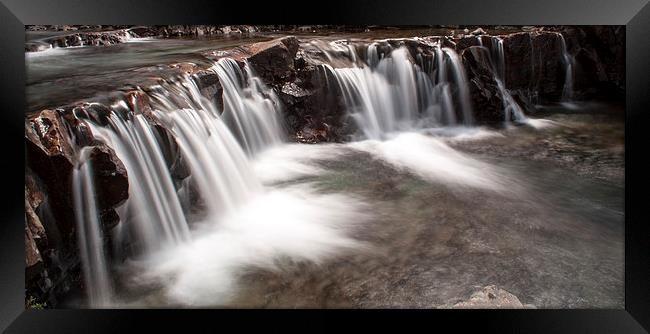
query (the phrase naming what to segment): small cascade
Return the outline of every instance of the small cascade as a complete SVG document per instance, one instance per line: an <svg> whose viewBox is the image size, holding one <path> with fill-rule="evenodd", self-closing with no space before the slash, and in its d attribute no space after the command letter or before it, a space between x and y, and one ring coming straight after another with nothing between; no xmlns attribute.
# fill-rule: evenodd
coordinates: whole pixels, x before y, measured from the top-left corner
<svg viewBox="0 0 650 334"><path fill-rule="evenodd" d="M565 79L562 94L562 101L567 102L573 100L573 94L574 60L572 56L568 52L566 44L564 37L561 33L558 33L559 38L563 57L563 61L565 66Z"/></svg>
<svg viewBox="0 0 650 334"><path fill-rule="evenodd" d="M503 40L498 37L492 37L490 49L483 47L482 48L487 54L498 89L503 101L504 109L504 121L507 125L510 121L521 122L519 123L526 122L527 118L522 109L507 89L504 82L505 76L505 61L503 44Z"/></svg>
<svg viewBox="0 0 650 334"><path fill-rule="evenodd" d="M447 57L447 61L451 67L457 89L459 93L461 110L463 117L463 125L471 125L474 123L470 99L469 87L467 83L467 77L462 62L456 52L449 48L443 48L443 51Z"/></svg>
<svg viewBox="0 0 650 334"><path fill-rule="evenodd" d="M189 240L190 236L188 226L169 170L166 163L161 145L152 126L142 114L133 115L129 112L118 112L128 110L126 103L122 102L114 106L114 111L108 118L109 126L103 127L91 124L92 132L96 138L110 146L123 163L128 173L129 185L129 199L124 213L127 217L121 217L139 243L145 253L157 250L163 245L176 244ZM132 115L125 119L121 114Z"/></svg>
<svg viewBox="0 0 650 334"><path fill-rule="evenodd" d="M81 258L84 281L88 298L88 306L94 308L110 307L112 299L113 290L104 251L102 227L100 222L99 213L96 203L96 195L92 165L91 161L88 159L91 149L83 148L80 152L78 165L73 169L73 195L74 209L76 221L79 253Z"/></svg>
<svg viewBox="0 0 650 334"><path fill-rule="evenodd" d="M129 198L118 211L121 222L113 232L112 242L119 255L144 257L177 245L185 245L193 239L191 231L193 224L198 223L219 226L219 219L252 200L255 195L263 192L263 186L254 173L249 161L249 156L282 140L282 129L279 119L279 100L247 67L242 72L235 61L224 59L216 63L212 70L220 77L224 99L224 111L219 113L215 102L202 95L194 78L189 75L175 81L164 82L147 93L151 111L139 110L137 101L120 100L111 106L110 112L99 121L92 117L84 116L95 139L111 147L126 169L129 183ZM85 161L75 171L75 202L78 209L79 238L84 260L84 274L93 306L109 305L111 293L110 278L101 245L101 222L97 215L92 182L92 165ZM173 178L165 152L177 151L191 175L180 182ZM187 213L189 187L196 190L201 201L201 215ZM119 253L124 248L132 249L127 255ZM84 153L80 161L84 161L88 153ZM169 147L172 140L177 148Z"/></svg>
<svg viewBox="0 0 650 334"><path fill-rule="evenodd" d="M218 61L213 68L217 74L223 87L224 110L221 117L238 139L249 155L283 141L282 130L280 119L281 112L279 99L272 90L265 86L261 79L255 76L248 64L244 64L244 72L237 62L227 57Z"/></svg>
<svg viewBox="0 0 650 334"><path fill-rule="evenodd" d="M210 113L189 109L184 109L171 112L156 111L156 115L170 129L180 148L182 154L191 171L192 182L205 200L209 217L217 217L221 215L231 213L255 194L262 191L262 185L255 177L244 152L231 132L221 120Z"/></svg>
<svg viewBox="0 0 650 334"><path fill-rule="evenodd" d="M495 71L501 81L505 84L505 59L504 50L503 39L497 36L493 36L491 40L491 44L492 48L491 50L491 58L494 63Z"/></svg>
<svg viewBox="0 0 650 334"><path fill-rule="evenodd" d="M444 125L456 125L459 119L466 126L474 123L465 71L458 56L452 49L436 46L430 58L431 63L425 63L420 56L415 61L405 46L392 49L388 55L380 54L377 43L367 45L365 64L357 65L358 56L353 57L353 67L340 68L324 65L343 96L347 111L354 118L362 133L364 138L379 139L392 132ZM355 54L354 50L350 48L350 53Z"/></svg>

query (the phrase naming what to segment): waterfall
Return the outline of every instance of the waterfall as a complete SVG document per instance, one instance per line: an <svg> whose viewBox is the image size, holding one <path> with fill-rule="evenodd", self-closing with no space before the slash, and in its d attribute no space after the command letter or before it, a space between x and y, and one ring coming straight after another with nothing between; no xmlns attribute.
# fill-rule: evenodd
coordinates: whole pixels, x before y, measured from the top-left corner
<svg viewBox="0 0 650 334"><path fill-rule="evenodd" d="M444 53L446 54L454 76L456 86L459 92L461 109L463 117L463 125L471 125L474 123L470 99L469 87L467 83L467 77L462 62L455 51L449 48L443 48Z"/></svg>
<svg viewBox="0 0 650 334"><path fill-rule="evenodd" d="M89 306L94 308L110 306L112 297L112 287L104 252L102 228L97 207L92 164L88 157L91 152L89 148L83 148L80 152L78 165L73 169L73 200L77 229L78 245Z"/></svg>
<svg viewBox="0 0 650 334"><path fill-rule="evenodd" d="M164 120L176 139L182 154L190 169L192 181L206 202L209 217L215 217L233 212L237 207L262 190L261 183L256 179L248 162L246 155L231 132L219 118L207 113L190 109L183 109L166 114L162 111L157 112L159 119Z"/></svg>
<svg viewBox="0 0 650 334"><path fill-rule="evenodd" d="M497 83L497 87L502 98L504 109L504 122L509 123L512 119L516 122L526 122L527 118L522 109L512 96L506 87L504 82L505 78L505 61L503 44L503 40L498 37L493 37L490 44L491 48L481 47L481 49L485 51L494 75L494 79Z"/></svg>
<svg viewBox="0 0 650 334"><path fill-rule="evenodd" d="M101 127L91 124L91 128L95 138L109 145L123 163L127 171L129 180L129 197L123 221L132 231L146 253L159 249L165 244L176 244L189 240L189 229L169 170L165 161L162 148L153 128L142 114L132 115L125 119L120 112L112 112L108 120L110 124L106 127ZM126 108L126 104L122 102L115 106L114 109ZM123 114L131 115L130 111Z"/></svg>
<svg viewBox="0 0 650 334"><path fill-rule="evenodd" d="M323 66L330 73L343 98L347 113L351 115L359 127L364 138L380 139L388 133L440 125L455 125L459 115L464 125L474 124L466 75L460 59L452 49L435 46L430 63L424 64L419 56L420 64L413 60L407 48L402 46L394 49L385 57L379 54L377 43L371 43L366 50L366 64L343 68L334 68L327 64Z"/></svg>
<svg viewBox="0 0 650 334"><path fill-rule="evenodd" d="M573 75L574 61L572 56L568 52L565 39L561 33L558 33L561 48L562 52L563 60L565 67L565 77L563 89L562 94L562 101L568 102L573 99Z"/></svg>
<svg viewBox="0 0 650 334"><path fill-rule="evenodd" d="M222 118L240 141L249 155L269 146L282 141L282 127L278 117L281 112L279 100L273 91L265 86L261 79L254 75L250 67L246 63L243 72L237 62L227 57L218 61L212 69L217 73L223 89L224 108Z"/></svg>
<svg viewBox="0 0 650 334"><path fill-rule="evenodd" d="M491 40L492 43L491 56L492 61L494 61L494 66L496 70L495 72L501 81L505 86L505 60L503 40L501 37L493 36Z"/></svg>
<svg viewBox="0 0 650 334"><path fill-rule="evenodd" d="M192 238L191 227L196 223L219 225L220 218L233 212L263 190L262 184L255 176L248 157L282 140L282 128L279 119L280 106L278 98L247 68L243 71L231 59L222 59L211 68L218 76L223 87L224 109L221 113L214 102L202 95L194 77L186 76L179 80L166 82L152 88L148 95L151 111L138 110L136 101L121 100L113 104L101 123L89 116L86 121L95 139L112 148L127 170L129 187L129 198L118 211L121 222L113 232L114 249L124 249L135 245L137 252L129 255L147 256L172 246L187 244ZM110 304L111 289L107 266L101 243L101 224L95 203L91 163L85 162L76 169L74 176L75 202L84 272L91 303L95 306L106 306ZM190 171L190 176L180 182L174 181L165 153L171 151L170 140L176 144L182 161ZM203 216L190 215L183 207L190 186L196 190L202 202Z"/></svg>

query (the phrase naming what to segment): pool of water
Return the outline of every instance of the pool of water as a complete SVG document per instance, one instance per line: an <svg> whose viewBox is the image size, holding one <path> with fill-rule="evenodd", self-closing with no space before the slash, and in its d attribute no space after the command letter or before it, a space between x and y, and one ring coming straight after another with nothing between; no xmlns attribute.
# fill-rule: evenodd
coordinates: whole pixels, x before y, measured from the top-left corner
<svg viewBox="0 0 650 334"><path fill-rule="evenodd" d="M446 308L469 298L472 293L488 285L495 285L517 296L522 303L537 308L622 308L624 304L624 158L622 113L615 107L605 106L572 113L555 110L544 115L550 125L544 128L516 127L502 130L458 129L441 132L400 133L382 143L369 141L345 144L287 145L277 148L272 159L259 159L256 170L270 191L288 191L296 187L309 186L315 194L301 194L308 201L318 196L345 194L353 203L363 203L363 214L339 221L342 232L359 243L336 252L329 260L316 262L277 257L271 264L248 264L230 268L229 294L201 306L291 308L299 307L406 308ZM169 297L167 284L129 287L127 282L124 307L196 306ZM302 169L276 163L291 158L305 164ZM275 210L301 210L280 205ZM207 257L205 261L218 261L218 257ZM324 221L329 213L321 211ZM550 140L557 145L544 145Z"/></svg>

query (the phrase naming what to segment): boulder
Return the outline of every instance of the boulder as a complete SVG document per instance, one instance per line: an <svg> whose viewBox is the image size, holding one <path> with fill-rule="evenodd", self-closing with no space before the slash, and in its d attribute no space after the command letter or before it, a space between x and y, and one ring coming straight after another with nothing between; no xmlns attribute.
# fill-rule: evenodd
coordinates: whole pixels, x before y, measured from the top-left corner
<svg viewBox="0 0 650 334"><path fill-rule="evenodd" d="M49 201L56 219L59 230L66 235L71 235L74 227L74 213L72 205L72 198L71 187L72 181L71 176L75 158L74 150L67 135L66 127L56 111L50 110L44 110L32 119L27 121L25 130L26 158L27 165L43 180L50 194L57 194L49 197Z"/></svg>
<svg viewBox="0 0 650 334"><path fill-rule="evenodd" d="M95 180L95 186L97 194L97 201L98 209L102 218L102 222L108 229L118 224L119 218L114 212L114 208L125 202L128 197L128 191L129 187L127 171L122 163L117 157L112 149L104 144L100 143L93 147L89 157L92 164Z"/></svg>
<svg viewBox="0 0 650 334"><path fill-rule="evenodd" d="M308 143L341 141L345 135L345 118L341 95L331 90L333 83L328 82L327 71L317 59L306 56L302 49L296 59L296 77L294 81L283 84L279 90L278 95L285 108L285 117L290 137L297 141Z"/></svg>
<svg viewBox="0 0 650 334"><path fill-rule="evenodd" d="M47 192L47 198L59 231L65 240L74 239L75 222L72 193L72 172L77 160L77 149L84 146L93 146L91 157L93 164L96 178L95 182L98 193L98 205L101 211L106 213L125 201L128 196L128 179L126 170L114 151L107 146L94 140L85 122L76 118L72 110L45 110L26 121L25 131L27 164L37 177L43 181ZM115 220L115 215L108 214L111 220ZM108 223L117 223L113 221Z"/></svg>
<svg viewBox="0 0 650 334"><path fill-rule="evenodd" d="M297 38L290 36L264 42L256 43L248 46L244 46L239 48L240 53L234 55L240 60L245 58L258 76L262 78L266 84L273 86L286 81L290 80L295 73L294 61L299 45Z"/></svg>

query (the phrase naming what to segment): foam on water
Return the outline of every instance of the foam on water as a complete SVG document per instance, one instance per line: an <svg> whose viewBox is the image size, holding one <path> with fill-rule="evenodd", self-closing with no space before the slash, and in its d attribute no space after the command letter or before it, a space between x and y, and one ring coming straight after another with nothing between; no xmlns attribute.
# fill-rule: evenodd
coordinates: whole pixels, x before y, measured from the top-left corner
<svg viewBox="0 0 650 334"><path fill-rule="evenodd" d="M162 283L164 296L169 299L169 303L190 306L214 306L227 304L237 293L239 288L239 277L245 272L256 269L277 270L282 261L310 261L317 264L350 250L361 250L368 246L349 237L349 233L353 231L356 223L360 223L366 218L363 201L351 196L335 194L318 194L307 185L303 185L271 190L250 201L239 210L221 220L219 227L204 231L191 243L179 246L153 257L149 261L136 264L144 272L134 278L134 283Z"/></svg>
<svg viewBox="0 0 650 334"><path fill-rule="evenodd" d="M504 176L499 174L491 165L461 153L448 146L442 139L435 138L417 133L401 133L386 141L368 140L350 144L353 148L370 153L377 158L387 162L395 168L413 173L426 180L433 182L498 191L506 191Z"/></svg>

